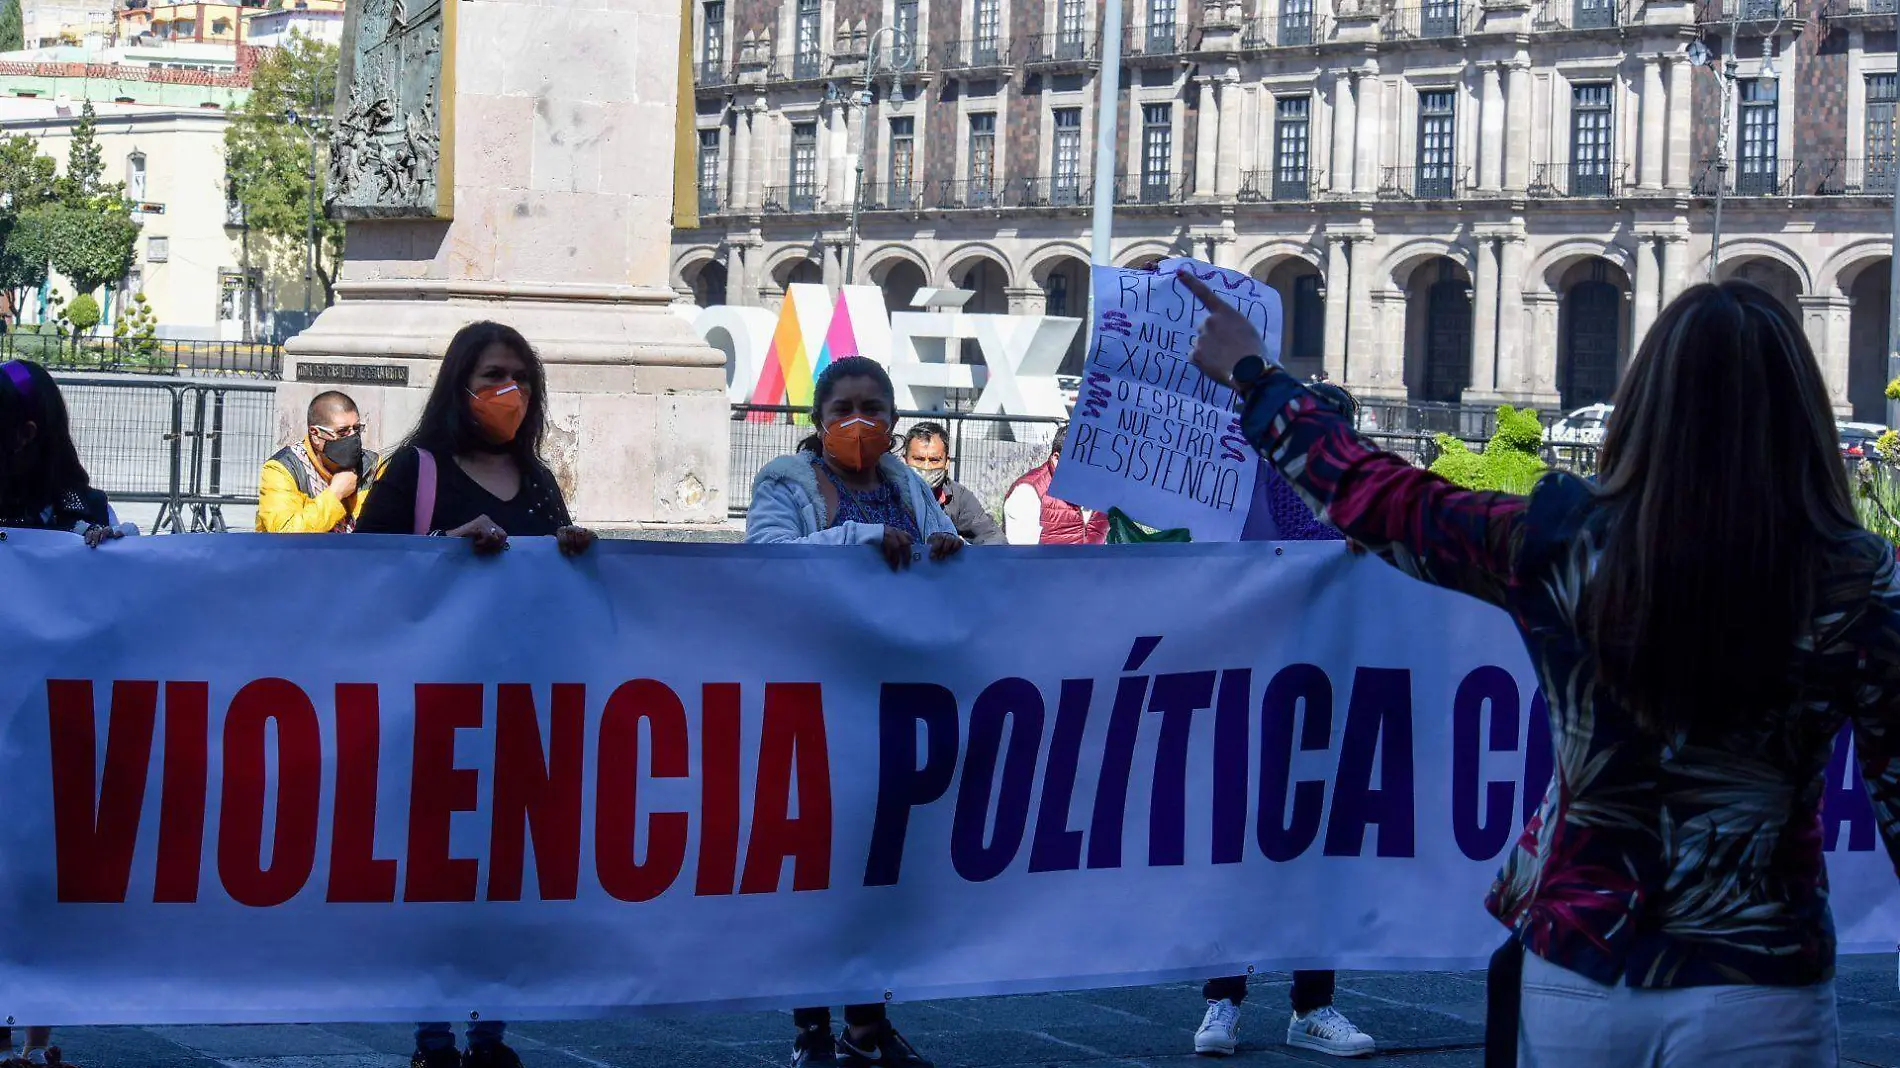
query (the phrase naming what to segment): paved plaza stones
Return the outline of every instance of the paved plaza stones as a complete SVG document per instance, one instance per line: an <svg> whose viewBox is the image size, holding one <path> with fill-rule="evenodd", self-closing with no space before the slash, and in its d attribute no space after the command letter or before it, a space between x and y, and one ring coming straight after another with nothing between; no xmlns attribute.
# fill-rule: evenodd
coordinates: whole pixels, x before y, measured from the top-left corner
<svg viewBox="0 0 1900 1068"><path fill-rule="evenodd" d="M1240 1054L1221 1063L1188 1053L1200 1014L1198 985L1184 984L910 1004L893 1011L897 1022L941 1068L1173 1068L1220 1063L1260 1068L1343 1062L1281 1045L1290 976L1271 973L1255 978L1242 1022ZM400 1024L311 1026L80 1028L62 1030L58 1036L70 1059L87 1068L406 1068L410 1029ZM608 1021L518 1024L509 1033L528 1068L758 1068L783 1064L792 1029L785 1012L632 1018ZM1338 1004L1388 1051L1371 1062L1389 1068L1479 1068L1484 1007L1483 973L1349 973L1340 977ZM1900 1068L1900 997L1893 954L1844 958L1837 983L1843 1032L1842 1064L1854 1068Z"/></svg>

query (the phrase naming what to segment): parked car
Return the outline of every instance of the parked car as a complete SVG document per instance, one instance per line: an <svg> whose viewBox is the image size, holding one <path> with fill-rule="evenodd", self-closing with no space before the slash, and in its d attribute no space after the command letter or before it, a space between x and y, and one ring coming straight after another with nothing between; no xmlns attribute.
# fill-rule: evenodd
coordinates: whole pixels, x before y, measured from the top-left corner
<svg viewBox="0 0 1900 1068"><path fill-rule="evenodd" d="M1606 402L1587 406L1568 413L1548 428L1545 433L1545 443L1551 445L1601 445L1604 437L1605 426L1614 406Z"/></svg>
<svg viewBox="0 0 1900 1068"><path fill-rule="evenodd" d="M1889 429L1880 424L1848 422L1838 424L1839 442L1843 458L1850 460L1860 460L1876 456L1875 443Z"/></svg>

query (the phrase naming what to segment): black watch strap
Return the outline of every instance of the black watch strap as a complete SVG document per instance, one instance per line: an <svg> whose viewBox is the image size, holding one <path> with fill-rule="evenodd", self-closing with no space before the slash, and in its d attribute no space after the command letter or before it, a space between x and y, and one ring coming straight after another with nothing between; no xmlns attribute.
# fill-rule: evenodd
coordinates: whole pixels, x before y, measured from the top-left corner
<svg viewBox="0 0 1900 1068"><path fill-rule="evenodd" d="M1241 359L1236 365L1232 374L1236 390L1243 394L1249 392L1264 380L1268 372L1268 366L1265 360L1257 355L1249 355Z"/></svg>

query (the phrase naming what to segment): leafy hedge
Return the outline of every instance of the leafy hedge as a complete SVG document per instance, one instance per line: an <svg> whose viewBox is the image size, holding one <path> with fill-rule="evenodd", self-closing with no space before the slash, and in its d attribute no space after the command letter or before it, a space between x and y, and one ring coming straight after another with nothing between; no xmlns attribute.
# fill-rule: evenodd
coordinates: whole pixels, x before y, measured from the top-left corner
<svg viewBox="0 0 1900 1068"><path fill-rule="evenodd" d="M1514 408L1506 404L1498 409L1495 434L1482 452L1474 452L1461 440L1448 434L1439 434L1436 439L1441 455L1429 467L1432 471L1466 488L1528 494L1548 466L1540 455L1544 430L1535 410Z"/></svg>

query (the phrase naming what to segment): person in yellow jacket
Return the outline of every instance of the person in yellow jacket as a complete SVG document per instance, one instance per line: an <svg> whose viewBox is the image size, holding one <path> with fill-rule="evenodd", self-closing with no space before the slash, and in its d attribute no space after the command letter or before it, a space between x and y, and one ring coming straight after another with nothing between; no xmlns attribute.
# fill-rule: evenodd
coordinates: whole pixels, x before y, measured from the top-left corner
<svg viewBox="0 0 1900 1068"><path fill-rule="evenodd" d="M354 401L344 393L329 390L312 399L307 412L307 436L279 450L262 466L256 530L266 533L347 533L352 530L366 500L377 465L377 457L363 448L363 426Z"/></svg>

